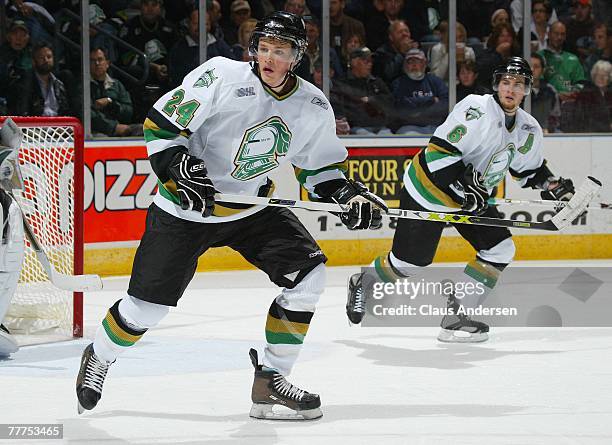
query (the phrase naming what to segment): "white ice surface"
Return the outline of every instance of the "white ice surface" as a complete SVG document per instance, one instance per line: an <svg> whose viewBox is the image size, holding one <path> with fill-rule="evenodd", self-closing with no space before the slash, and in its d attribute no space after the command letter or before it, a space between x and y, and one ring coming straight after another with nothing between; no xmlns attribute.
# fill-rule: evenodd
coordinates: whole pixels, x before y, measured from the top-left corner
<svg viewBox="0 0 612 445"><path fill-rule="evenodd" d="M248 418L252 372L247 350L254 345L261 351L267 309L278 291L261 271L198 274L176 309L112 366L105 384L103 398L96 409L79 417L76 412L75 379L82 349L91 341L107 309L127 288L127 278L106 279L105 291L85 295L85 339L23 348L8 360L0 361L0 423L63 423L65 443L82 444L304 444L459 444L566 445L612 444L612 328L495 328L488 343L477 345L449 345L436 342L437 328L349 328L344 311L346 279L356 268L329 268L328 284L308 333L305 346L289 381L322 396L323 419L307 423L260 421ZM0 440L0 444L60 443L56 441ZM610 262L579 262L583 265L612 266Z"/></svg>

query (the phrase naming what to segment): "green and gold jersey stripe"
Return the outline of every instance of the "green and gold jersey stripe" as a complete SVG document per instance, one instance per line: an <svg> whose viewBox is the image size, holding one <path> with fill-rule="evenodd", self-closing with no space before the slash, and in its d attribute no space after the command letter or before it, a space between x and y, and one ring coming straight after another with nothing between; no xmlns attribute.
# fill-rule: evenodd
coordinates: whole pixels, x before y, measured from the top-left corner
<svg viewBox="0 0 612 445"><path fill-rule="evenodd" d="M180 131L179 133L176 133L167 129L161 128L154 122L151 119L147 118L144 123L143 126L145 142L150 142L156 140L162 139L167 140L172 140L179 136L189 137L188 132L184 131Z"/></svg>
<svg viewBox="0 0 612 445"><path fill-rule="evenodd" d="M316 170L311 170L301 169L297 167L294 167L296 177L298 181L301 185L305 184L309 176L313 176L325 171L334 170L338 170L345 174L348 169L348 159L344 160L344 161L326 166Z"/></svg>
<svg viewBox="0 0 612 445"><path fill-rule="evenodd" d="M421 156L417 155L412 160L409 167L408 172L409 177L413 185L416 189L418 193L428 201L434 204L441 205L452 208L461 208L460 204L456 202L436 185L428 176L421 164Z"/></svg>

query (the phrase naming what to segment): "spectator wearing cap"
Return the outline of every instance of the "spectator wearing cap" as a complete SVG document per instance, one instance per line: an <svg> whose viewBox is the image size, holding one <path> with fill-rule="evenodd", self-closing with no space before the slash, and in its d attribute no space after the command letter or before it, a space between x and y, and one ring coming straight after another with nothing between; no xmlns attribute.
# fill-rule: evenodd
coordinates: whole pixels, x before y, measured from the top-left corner
<svg viewBox="0 0 612 445"><path fill-rule="evenodd" d="M559 98L556 90L543 77L545 66L545 60L540 54L534 53L531 57L531 66L533 74L533 82L531 90L531 114L539 123L544 133L553 133L558 131L560 123L561 111Z"/></svg>
<svg viewBox="0 0 612 445"><path fill-rule="evenodd" d="M394 20L389 26L387 30L387 42L377 48L374 54L374 73L385 81L389 85L403 73L403 65L405 56L410 49L418 48L418 43L412 39L410 30L406 22L402 20Z"/></svg>
<svg viewBox="0 0 612 445"><path fill-rule="evenodd" d="M592 15L592 0L578 0L574 8L574 15L565 22L566 28L566 36L565 49L577 55L583 61L587 55L585 45L579 46L579 42L591 36L595 25Z"/></svg>
<svg viewBox="0 0 612 445"><path fill-rule="evenodd" d="M238 29L242 23L251 18L251 8L249 4L246 0L233 0L230 9L231 10L230 19L223 28L223 35L227 44L231 46L238 43Z"/></svg>
<svg viewBox="0 0 612 445"><path fill-rule="evenodd" d="M352 35L358 35L361 41L363 47L366 37L365 28L362 22L345 14L344 10L346 5L346 0L330 0L330 46L335 50L338 57L342 59L342 49L345 41Z"/></svg>
<svg viewBox="0 0 612 445"><path fill-rule="evenodd" d="M142 125L130 125L133 111L132 101L128 92L122 83L117 79L112 78L108 73L110 62L103 48L94 48L90 53L91 91L91 127L93 132L108 136L119 136L142 135Z"/></svg>
<svg viewBox="0 0 612 445"><path fill-rule="evenodd" d="M14 20L10 25L6 37L6 41L0 47L0 97L5 101L4 106L6 106L6 96L12 85L16 82L28 71L32 69L32 60L29 31L25 23L20 20ZM3 113L6 114L5 108Z"/></svg>
<svg viewBox="0 0 612 445"><path fill-rule="evenodd" d="M55 33L54 28L55 22L54 18L45 7L40 4L41 2L19 0L3 1L2 8L6 8L6 16L14 20L20 20L26 23L29 30L30 39L33 44L39 42L46 42L51 41Z"/></svg>
<svg viewBox="0 0 612 445"><path fill-rule="evenodd" d="M177 43L171 50L169 58L169 66L170 86L174 87L179 85L187 74L194 69L199 66L199 9L193 9L189 15L188 28L188 34L181 39ZM206 23L207 33L207 60L214 57L220 56L233 59L234 55L229 45L222 39L218 39L210 32L212 24L207 10L207 19Z"/></svg>
<svg viewBox="0 0 612 445"><path fill-rule="evenodd" d="M432 134L437 126L443 122L448 112L448 88L444 82L436 76L426 72L427 66L427 60L423 51L419 49L411 49L406 54L403 68L404 73L392 83L392 91L395 102L395 117L397 121L393 126L398 128L396 134L412 133Z"/></svg>
<svg viewBox="0 0 612 445"><path fill-rule="evenodd" d="M32 50L32 62L33 70L26 72L23 76L8 93L8 107L10 114L21 116L69 116L73 114L68 99L64 83L53 74L54 66L54 53L50 44L42 42L35 45Z"/></svg>
<svg viewBox="0 0 612 445"><path fill-rule="evenodd" d="M345 78L341 81L336 82L338 92L345 104L346 117L351 127L351 134L363 135L392 134L387 125L387 117L391 107L391 97L389 89L383 80L372 75L372 53L369 48L363 47L351 52L349 70Z"/></svg>

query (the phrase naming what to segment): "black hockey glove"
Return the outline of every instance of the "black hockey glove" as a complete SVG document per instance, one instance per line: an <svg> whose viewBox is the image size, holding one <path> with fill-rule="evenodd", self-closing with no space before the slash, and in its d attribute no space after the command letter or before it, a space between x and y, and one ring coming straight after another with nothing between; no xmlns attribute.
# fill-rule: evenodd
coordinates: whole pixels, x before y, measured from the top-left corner
<svg viewBox="0 0 612 445"><path fill-rule="evenodd" d="M192 210L200 212L204 218L211 215L213 211L215 202L214 198L215 190L213 185L207 174L207 170L204 161L181 152L176 154L172 159L168 171L170 177L176 183L177 191L180 201L181 208L184 210Z"/></svg>
<svg viewBox="0 0 612 445"><path fill-rule="evenodd" d="M549 178L545 185L546 189L540 192L541 199L549 200L568 201L573 197L575 190L572 180L563 178L561 177L557 178ZM555 211L560 211L562 207L555 207Z"/></svg>
<svg viewBox="0 0 612 445"><path fill-rule="evenodd" d="M382 217L381 210L387 212L388 208L383 200L369 191L365 185L358 181L347 180L346 184L331 195L332 200L339 204L350 206L350 211L338 214L342 223L351 230L366 229L378 229L382 227Z"/></svg>
<svg viewBox="0 0 612 445"><path fill-rule="evenodd" d="M462 210L473 213L477 215L484 213L488 207L489 193L483 183L483 177L479 172L475 170L472 164L468 164L465 170L461 182L464 189L464 200L462 206Z"/></svg>

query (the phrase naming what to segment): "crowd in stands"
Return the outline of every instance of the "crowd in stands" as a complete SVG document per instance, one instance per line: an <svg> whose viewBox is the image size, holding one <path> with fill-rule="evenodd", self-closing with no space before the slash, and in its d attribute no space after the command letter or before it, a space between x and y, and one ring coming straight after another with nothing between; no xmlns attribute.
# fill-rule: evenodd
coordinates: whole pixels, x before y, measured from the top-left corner
<svg viewBox="0 0 612 445"><path fill-rule="evenodd" d="M447 116L449 105L449 85L456 84L457 102L470 94L490 94L492 70L511 56L522 55L523 0L462 0L457 2L456 49L449 49L448 0L330 0L330 100L336 113L338 134L378 135L391 134L429 134ZM93 135L118 136L140 136L145 115L153 102L167 91L179 85L185 75L199 65L199 19L197 0L90 0L89 17L90 30L91 120ZM612 132L612 2L608 0L532 0L530 26L531 62L535 75L530 107L546 132ZM71 115L80 117L82 105L80 31L80 0L5 0L6 21L0 49L0 114L27 115ZM258 19L277 9L304 16L309 48L295 71L300 77L322 86L322 55L321 0L208 0L206 16L207 58L219 56L249 62L248 41ZM456 52L457 79L449 79L449 51Z"/></svg>

